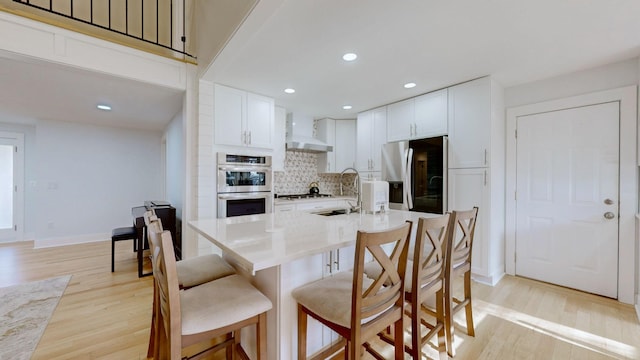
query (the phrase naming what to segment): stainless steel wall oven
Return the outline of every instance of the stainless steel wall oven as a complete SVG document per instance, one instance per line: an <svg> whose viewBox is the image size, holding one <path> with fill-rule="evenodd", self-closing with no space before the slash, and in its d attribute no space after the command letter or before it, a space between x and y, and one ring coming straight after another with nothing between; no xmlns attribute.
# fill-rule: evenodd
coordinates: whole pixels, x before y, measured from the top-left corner
<svg viewBox="0 0 640 360"><path fill-rule="evenodd" d="M217 206L219 218L255 214L268 213L272 211L272 169L271 156L240 155L225 153L218 153L217 160Z"/></svg>

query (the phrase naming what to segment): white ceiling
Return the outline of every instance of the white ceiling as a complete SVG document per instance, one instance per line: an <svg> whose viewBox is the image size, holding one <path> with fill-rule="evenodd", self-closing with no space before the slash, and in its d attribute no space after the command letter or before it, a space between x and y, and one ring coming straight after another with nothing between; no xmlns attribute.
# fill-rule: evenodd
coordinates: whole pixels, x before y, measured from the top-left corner
<svg viewBox="0 0 640 360"><path fill-rule="evenodd" d="M103 74L36 60L0 51L0 122L34 123L37 119L82 122L102 125L159 131L163 129L182 108L183 92L176 90ZM104 103L112 106L112 111L107 112L96 109L97 103Z"/></svg>
<svg viewBox="0 0 640 360"><path fill-rule="evenodd" d="M205 79L272 97L288 110L317 117L354 118L358 112L485 75L493 75L498 82L507 87L640 56L640 0L459 0L450 1L434 0L261 0L246 21L206 73ZM352 63L343 62L340 57L346 52L355 52L360 56ZM407 82L415 82L418 86L407 91L402 85ZM296 88L296 94L287 95L282 90L288 87ZM350 111L341 110L344 104L353 105Z"/></svg>

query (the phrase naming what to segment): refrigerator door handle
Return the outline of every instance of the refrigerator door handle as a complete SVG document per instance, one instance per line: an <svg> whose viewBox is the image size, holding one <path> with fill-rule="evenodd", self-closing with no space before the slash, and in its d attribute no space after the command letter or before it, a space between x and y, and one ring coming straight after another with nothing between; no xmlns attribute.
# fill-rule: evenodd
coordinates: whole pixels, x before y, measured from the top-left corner
<svg viewBox="0 0 640 360"><path fill-rule="evenodd" d="M412 172L413 148L408 148L406 159L406 163L405 180L403 188L405 191L406 197L406 201L408 206L408 210L411 210L413 207L412 184L411 185Z"/></svg>
<svg viewBox="0 0 640 360"><path fill-rule="evenodd" d="M443 152L442 150L443 158L443 172L442 170L443 177L442 181L443 185L442 194L443 199L442 204L443 209L442 210L442 214L445 214L448 210L448 137L444 135L443 140Z"/></svg>

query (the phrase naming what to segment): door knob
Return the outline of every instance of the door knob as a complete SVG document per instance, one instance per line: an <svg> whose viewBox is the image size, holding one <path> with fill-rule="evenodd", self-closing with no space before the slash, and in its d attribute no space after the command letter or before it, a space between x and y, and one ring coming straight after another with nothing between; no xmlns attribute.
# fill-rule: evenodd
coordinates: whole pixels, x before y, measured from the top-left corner
<svg viewBox="0 0 640 360"><path fill-rule="evenodd" d="M612 199L607 198L607 199L604 200L604 204L608 205L612 205L614 203Z"/></svg>
<svg viewBox="0 0 640 360"><path fill-rule="evenodd" d="M605 214L604 212L604 217L609 220L615 218L615 214L612 212L606 212Z"/></svg>

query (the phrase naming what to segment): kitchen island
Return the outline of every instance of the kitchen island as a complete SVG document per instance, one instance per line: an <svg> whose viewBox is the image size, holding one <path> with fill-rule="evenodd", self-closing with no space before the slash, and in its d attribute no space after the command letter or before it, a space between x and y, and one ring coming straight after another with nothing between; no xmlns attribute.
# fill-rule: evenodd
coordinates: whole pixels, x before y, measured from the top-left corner
<svg viewBox="0 0 640 360"><path fill-rule="evenodd" d="M297 313L296 302L290 295L292 290L301 285L329 276L335 272L352 269L357 231L381 231L399 226L407 220L414 221L412 239L414 239L418 218L439 215L395 210L377 214L365 214L355 213L331 216L323 216L299 211L253 215L228 218L190 221L190 226L222 250L225 258L240 272L251 278L253 283L273 302L273 308L268 314L268 359L291 359L297 356ZM314 353L330 345L338 337L319 323L309 320L308 353ZM252 336L253 331L247 331L242 341Z"/></svg>

